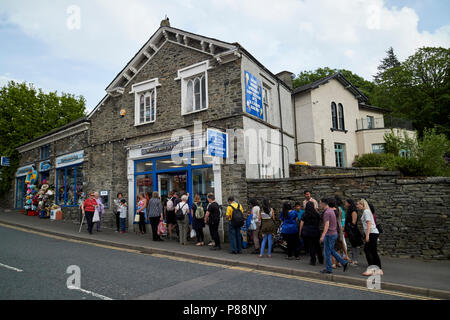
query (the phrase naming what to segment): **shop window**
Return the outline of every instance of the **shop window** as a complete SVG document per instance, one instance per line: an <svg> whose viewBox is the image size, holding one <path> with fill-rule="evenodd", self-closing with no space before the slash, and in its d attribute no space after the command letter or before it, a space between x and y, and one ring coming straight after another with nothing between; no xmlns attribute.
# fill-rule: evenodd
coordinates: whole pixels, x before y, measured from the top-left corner
<svg viewBox="0 0 450 320"><path fill-rule="evenodd" d="M39 175L39 180L41 184L43 184L45 180L46 181L48 185L49 181L49 173L48 171L46 172L40 172Z"/></svg>
<svg viewBox="0 0 450 320"><path fill-rule="evenodd" d="M83 165L74 166L63 168L57 170L57 189L56 200L58 205L65 206L77 206L77 202L80 197L83 190Z"/></svg>
<svg viewBox="0 0 450 320"><path fill-rule="evenodd" d="M170 158L156 161L156 169L159 170L167 170L172 169L183 168L187 166L188 162L188 158L186 157L180 157L178 162L180 162L179 164L175 163L175 161Z"/></svg>
<svg viewBox="0 0 450 320"><path fill-rule="evenodd" d="M144 194L144 196L146 192L152 193L153 191L153 175L151 174L146 174L144 175L137 175L135 180L136 186L135 184L136 192L136 197L140 194Z"/></svg>
<svg viewBox="0 0 450 320"><path fill-rule="evenodd" d="M206 211L207 203L208 205L207 196L208 193L214 193L214 174L212 168L208 167L209 168L192 169L193 189L194 196L198 194L202 201L202 205Z"/></svg>
<svg viewBox="0 0 450 320"><path fill-rule="evenodd" d="M154 161L150 160L145 162L140 162L136 163L136 172L151 172L153 169L153 162Z"/></svg>

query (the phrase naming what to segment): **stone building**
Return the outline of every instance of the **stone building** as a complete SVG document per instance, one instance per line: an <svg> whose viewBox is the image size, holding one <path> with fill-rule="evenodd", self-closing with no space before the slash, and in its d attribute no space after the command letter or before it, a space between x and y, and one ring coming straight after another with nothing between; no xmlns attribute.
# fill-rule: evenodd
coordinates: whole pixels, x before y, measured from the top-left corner
<svg viewBox="0 0 450 320"><path fill-rule="evenodd" d="M76 204L81 192L99 191L107 207L111 208L113 199L119 191L128 199L130 211L134 213L137 194L158 190L163 198L172 190L200 195L205 206L207 193L214 192L219 203L225 203L228 195L234 195L238 201L246 202L246 178L280 178L289 176L289 164L295 161L294 145L295 131L290 82L285 83L286 73L273 74L240 45L198 35L171 27L165 19L159 28L106 88L106 95L86 117L19 147L22 156L15 184L15 208L21 208L24 185L22 177L30 165L40 166L40 161L45 161L49 174L40 171L57 190L57 203L62 206L65 218L75 220L79 219L79 211ZM110 213L105 219L113 221ZM128 224L133 224L132 215Z"/></svg>

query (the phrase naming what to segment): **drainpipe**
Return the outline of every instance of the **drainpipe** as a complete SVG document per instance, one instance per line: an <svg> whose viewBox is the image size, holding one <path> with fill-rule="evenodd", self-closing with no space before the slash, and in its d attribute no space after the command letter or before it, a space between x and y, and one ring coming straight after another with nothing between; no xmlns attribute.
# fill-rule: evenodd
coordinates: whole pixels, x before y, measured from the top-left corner
<svg viewBox="0 0 450 320"><path fill-rule="evenodd" d="M291 95L293 101L294 115L294 120L295 138L295 161L297 162L299 161L298 154L298 148L297 126L296 109L295 99L295 95Z"/></svg>
<svg viewBox="0 0 450 320"><path fill-rule="evenodd" d="M280 123L281 136L282 154L282 174L284 179L286 177L285 173L284 156L284 133L283 129L282 110L281 105L280 86L280 80L277 78L278 99L279 105Z"/></svg>

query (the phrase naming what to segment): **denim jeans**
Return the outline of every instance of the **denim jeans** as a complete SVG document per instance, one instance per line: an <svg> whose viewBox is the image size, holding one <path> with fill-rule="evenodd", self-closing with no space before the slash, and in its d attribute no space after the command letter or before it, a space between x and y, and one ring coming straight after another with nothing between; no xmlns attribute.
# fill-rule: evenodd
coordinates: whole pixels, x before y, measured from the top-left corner
<svg viewBox="0 0 450 320"><path fill-rule="evenodd" d="M126 218L120 218L120 231L125 232L126 228Z"/></svg>
<svg viewBox="0 0 450 320"><path fill-rule="evenodd" d="M242 244L240 232L240 228L234 228L232 225L231 220L229 223L229 234L231 250L236 253L241 252L242 248Z"/></svg>
<svg viewBox="0 0 450 320"><path fill-rule="evenodd" d="M272 249L272 234L265 234L263 237L263 239L261 245L260 255L262 256L264 253L265 248L267 241L268 243L268 255L271 255Z"/></svg>
<svg viewBox="0 0 450 320"><path fill-rule="evenodd" d="M343 267L347 262L336 252L335 247L335 243L338 237L337 233L334 235L326 235L324 239L324 252L326 264L326 270L330 272L332 272L332 262L331 255L333 255L339 262Z"/></svg>

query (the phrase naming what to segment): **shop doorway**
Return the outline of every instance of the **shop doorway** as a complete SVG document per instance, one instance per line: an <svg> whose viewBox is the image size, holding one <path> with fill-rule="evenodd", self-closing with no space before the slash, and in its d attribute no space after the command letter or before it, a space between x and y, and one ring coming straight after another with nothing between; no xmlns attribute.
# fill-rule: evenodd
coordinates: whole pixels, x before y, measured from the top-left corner
<svg viewBox="0 0 450 320"><path fill-rule="evenodd" d="M178 171L176 172L162 173L157 175L158 177L158 190L160 194L162 202L168 198L170 191L174 190L180 193L180 195L186 194L188 192L187 177L187 171Z"/></svg>
<svg viewBox="0 0 450 320"><path fill-rule="evenodd" d="M25 177L20 177L16 179L16 201L15 205L16 209L23 209L24 207L25 202L26 198L26 191L27 189L25 185Z"/></svg>

